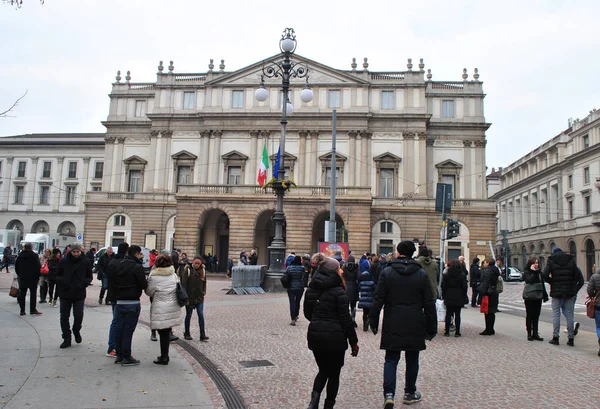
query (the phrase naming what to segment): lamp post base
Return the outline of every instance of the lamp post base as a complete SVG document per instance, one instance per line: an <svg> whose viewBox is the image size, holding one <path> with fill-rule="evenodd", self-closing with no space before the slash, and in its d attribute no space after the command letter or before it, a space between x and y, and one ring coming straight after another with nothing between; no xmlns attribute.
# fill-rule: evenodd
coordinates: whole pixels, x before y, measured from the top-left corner
<svg viewBox="0 0 600 409"><path fill-rule="evenodd" d="M285 290L282 285L280 279L285 271L284 267L285 253L286 249L284 244L283 246L275 244L269 247L269 256L270 264L264 279L263 288L266 292L281 292Z"/></svg>

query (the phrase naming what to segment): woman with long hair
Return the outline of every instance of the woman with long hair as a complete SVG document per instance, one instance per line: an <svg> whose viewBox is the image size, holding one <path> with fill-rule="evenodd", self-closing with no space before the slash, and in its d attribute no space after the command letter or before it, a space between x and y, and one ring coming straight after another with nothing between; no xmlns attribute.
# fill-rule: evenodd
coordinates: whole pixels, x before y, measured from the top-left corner
<svg viewBox="0 0 600 409"><path fill-rule="evenodd" d="M538 332L539 318L542 305L542 301L546 302L549 300L539 266L539 259L536 257L530 257L527 262L523 275L525 283L523 291L523 295L526 311L526 321L527 337L528 341L543 341Z"/></svg>
<svg viewBox="0 0 600 409"><path fill-rule="evenodd" d="M327 257L321 253L316 253L311 259L312 264L316 265L316 270L307 290L304 303L304 315L310 322L307 336L309 349L312 350L319 370L314 380L313 387L309 409L318 409L321 392L327 387L327 395L325 401L324 409L332 409L335 404L338 391L340 374L344 363L345 352L350 342L352 350L352 356L357 356L359 350L357 337L349 309L349 303L342 271L337 260Z"/></svg>
<svg viewBox="0 0 600 409"><path fill-rule="evenodd" d="M156 358L153 362L160 365L168 365L169 361L169 345L172 327L179 325L181 318L181 308L178 302L177 293L177 285L179 278L175 273L170 256L166 255L159 255L155 261L155 267L149 274L147 287L145 291L148 296L152 297L150 312L150 319L151 329L155 330L159 333L161 355Z"/></svg>
<svg viewBox="0 0 600 409"><path fill-rule="evenodd" d="M460 327L461 325L461 311L466 300L468 288L466 278L459 260L451 260L448 264L448 270L446 274L443 274L441 286L444 303L446 307L445 326L444 336L449 337L450 324L452 319L454 319L455 331L455 337L461 337Z"/></svg>
<svg viewBox="0 0 600 409"><path fill-rule="evenodd" d="M481 335L488 336L495 334L494 326L495 322L495 314L498 309L499 298L497 289L498 279L500 272L496 266L493 258L490 257L485 259L484 264L484 270L482 274L482 281L478 291L482 298L482 311L485 315L485 330L479 334ZM487 297L487 308L485 311L483 298Z"/></svg>

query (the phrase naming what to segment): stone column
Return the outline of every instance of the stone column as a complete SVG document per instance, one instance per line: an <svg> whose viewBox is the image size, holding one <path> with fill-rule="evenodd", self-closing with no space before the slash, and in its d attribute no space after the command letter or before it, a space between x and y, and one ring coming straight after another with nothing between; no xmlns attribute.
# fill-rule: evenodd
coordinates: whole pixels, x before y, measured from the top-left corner
<svg viewBox="0 0 600 409"><path fill-rule="evenodd" d="M309 132L305 131L299 131L299 155L297 163L298 163L296 175L297 183L300 187L305 185L305 168L306 146L306 138Z"/></svg>
<svg viewBox="0 0 600 409"><path fill-rule="evenodd" d="M463 182L461 184L463 187L463 193L461 196L457 195L456 198L476 198L476 188L475 183L478 175L476 170L475 161L475 152L472 141L468 140L463 140L463 153L464 161L462 175Z"/></svg>
<svg viewBox="0 0 600 409"><path fill-rule="evenodd" d="M5 194L6 198L5 206L2 208L7 210L10 203L11 193L12 176L12 172L14 157L7 157L7 167L6 174L8 177L8 183L6 183L6 189L5 187L6 196Z"/></svg>
<svg viewBox="0 0 600 409"><path fill-rule="evenodd" d="M312 152L310 173L312 176L310 183L312 185L318 185L317 181L319 180L320 176L318 169L320 169L319 163L319 154L318 147L319 131L311 131L310 134L312 138L312 146L311 150Z"/></svg>
<svg viewBox="0 0 600 409"><path fill-rule="evenodd" d="M362 139L363 148L362 146L362 153L363 171L361 175L361 186L371 186L372 163L372 159L371 138L372 134L367 131L363 131L362 134L363 138Z"/></svg>
<svg viewBox="0 0 600 409"><path fill-rule="evenodd" d="M356 139L354 157L356 158L355 163L355 186L364 186L362 183L362 178L361 176L364 171L364 167L365 165L363 161L363 142L362 144L363 135L361 131L356 134L357 138Z"/></svg>
<svg viewBox="0 0 600 409"><path fill-rule="evenodd" d="M475 141L474 144L473 154L474 158L474 169L473 174L476 173L482 177L475 177L475 187L473 191L476 194L472 195L477 199L487 199L487 194L486 190L485 177L486 168L485 163L485 147L488 141L484 140L479 141ZM538 196L538 202L539 200L539 194Z"/></svg>
<svg viewBox="0 0 600 409"><path fill-rule="evenodd" d="M199 183L204 185L208 183L209 165L210 137L210 131L205 130L205 131L200 132L201 138L201 148L200 159L201 157L200 166L200 176Z"/></svg>
<svg viewBox="0 0 600 409"><path fill-rule="evenodd" d="M214 149L215 150L211 149L211 156L216 162L215 164L211 164L211 166L214 170L213 177L210 183L214 184L218 184L220 183L219 179L219 175L222 163L221 154L221 142L222 132L218 130L212 133L211 137L214 137ZM226 174L224 177L226 178Z"/></svg>
<svg viewBox="0 0 600 409"><path fill-rule="evenodd" d="M157 191L159 188L158 180L158 176L160 172L160 151L161 153L160 145L161 139L160 134L158 130L152 130L150 133L150 148L149 159L149 163L152 162L152 168L147 170L145 181L148 180L147 186L152 186L152 191Z"/></svg>
<svg viewBox="0 0 600 409"><path fill-rule="evenodd" d="M435 198L435 191L436 187L437 179L434 180L434 174L427 174L430 170L429 166L432 165L433 161L434 139L430 138L425 140L426 150L426 181L433 181L433 183L427 183L426 194L428 198Z"/></svg>
<svg viewBox="0 0 600 409"><path fill-rule="evenodd" d="M91 157L87 156L83 157L83 161L84 165L83 170L83 176L81 185L82 185L80 196L82 200L79 201L79 211L84 213L85 209L85 204L86 196L88 188L89 167L90 165Z"/></svg>
<svg viewBox="0 0 600 409"><path fill-rule="evenodd" d="M129 176L124 174L123 169L124 151L124 147L125 137L117 137L117 145L115 145L117 152L116 158L118 168L115 177L115 182L120 189L123 185L123 181ZM124 188L127 190L127 187Z"/></svg>
<svg viewBox="0 0 600 409"><path fill-rule="evenodd" d="M348 186L352 187L356 186L356 177L355 173L356 165L359 159L356 155L356 143L357 131L348 131L349 142L348 175Z"/></svg>
<svg viewBox="0 0 600 409"><path fill-rule="evenodd" d="M53 210L54 212L58 212L60 204L61 197L61 193L63 189L63 172L64 160L65 158L61 156L62 157L57 157L58 165L59 163L58 176L58 188L55 187L56 191L55 199L53 203Z"/></svg>
<svg viewBox="0 0 600 409"><path fill-rule="evenodd" d="M414 178L415 166L415 159L413 154L404 155L403 162L403 194L410 194L414 192L416 186L415 184L416 182ZM403 147L402 152L413 153L414 151L414 140L415 132L403 132Z"/></svg>
<svg viewBox="0 0 600 409"><path fill-rule="evenodd" d="M417 181L420 185L418 189L417 194L424 197L427 196L427 187L428 183L427 172L427 164L431 162L427 162L427 147L426 145L427 135L426 131L417 133L418 140L416 141L417 147L416 152L416 156L418 171L418 179Z"/></svg>
<svg viewBox="0 0 600 409"><path fill-rule="evenodd" d="M313 184L311 176L313 174L312 169L312 159L315 154L312 145L312 133L307 131L306 140L307 152L305 152L304 162L300 162L304 165L302 171L304 174L304 180L305 185L311 185Z"/></svg>
<svg viewBox="0 0 600 409"><path fill-rule="evenodd" d="M104 169L102 181L102 191L114 191L113 180L116 169L115 165L116 163L114 153L114 147L115 137L107 136L105 138Z"/></svg>
<svg viewBox="0 0 600 409"><path fill-rule="evenodd" d="M242 183L253 185L257 183L256 179L258 174L257 171L257 163L262 160L262 149L259 154L257 154L258 150L258 131L250 131L250 151L248 168L245 173L245 178L246 180Z"/></svg>
<svg viewBox="0 0 600 409"><path fill-rule="evenodd" d="M33 190L32 188L32 198L28 205L28 211L33 211L34 204L36 199L36 188L38 177L38 163L39 157L31 157L32 163L34 166Z"/></svg>

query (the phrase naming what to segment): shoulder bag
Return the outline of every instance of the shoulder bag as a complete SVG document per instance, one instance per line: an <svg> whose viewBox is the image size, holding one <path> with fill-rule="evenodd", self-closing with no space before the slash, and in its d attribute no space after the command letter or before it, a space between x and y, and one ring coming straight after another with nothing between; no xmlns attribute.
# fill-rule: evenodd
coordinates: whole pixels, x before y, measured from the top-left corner
<svg viewBox="0 0 600 409"><path fill-rule="evenodd" d="M177 278L176 290L178 303L179 304L181 308L182 307L186 306L189 302L189 298L187 292L185 288Z"/></svg>
<svg viewBox="0 0 600 409"><path fill-rule="evenodd" d="M587 296L585 303L586 307L586 314L589 318L594 319L595 319L596 310L595 305L596 307L596 301L598 296L600 296L600 291L593 297Z"/></svg>
<svg viewBox="0 0 600 409"><path fill-rule="evenodd" d="M288 275L285 271L282 276L280 278L281 283L284 289L288 289L290 286L290 280Z"/></svg>
<svg viewBox="0 0 600 409"><path fill-rule="evenodd" d="M15 278L12 283L12 284L10 288L9 295L16 298L18 296L19 290L19 284L17 279Z"/></svg>
<svg viewBox="0 0 600 409"><path fill-rule="evenodd" d="M41 275L45 276L48 275L49 271L48 265L46 260L40 270Z"/></svg>
<svg viewBox="0 0 600 409"><path fill-rule="evenodd" d="M526 283L524 287L522 296L524 300L543 300L543 284L540 282L537 283Z"/></svg>

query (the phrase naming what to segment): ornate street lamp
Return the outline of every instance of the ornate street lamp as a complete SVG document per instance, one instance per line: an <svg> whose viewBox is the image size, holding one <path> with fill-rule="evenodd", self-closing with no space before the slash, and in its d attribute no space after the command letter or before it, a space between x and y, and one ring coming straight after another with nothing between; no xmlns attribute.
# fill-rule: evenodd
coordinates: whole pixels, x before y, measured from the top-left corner
<svg viewBox="0 0 600 409"><path fill-rule="evenodd" d="M285 181L285 171L284 164L287 115L293 113L293 107L289 100L290 78L306 78L306 87L300 92L301 101L310 102L313 98L313 93L308 84L308 67L302 63L292 62L291 57L295 50L297 45L295 33L292 28L285 28L279 43L279 47L283 57L283 61L275 62L271 66L263 67L260 86L255 93L255 98L262 103L268 99L269 93L264 84L264 77L282 79L282 114L281 119L280 160L278 173L274 182L269 185L276 194L276 208L273 218L275 226L275 236L269 248L269 267L266 274L264 286L267 291L281 290L282 286L279 279L284 272L283 264L285 257L286 246L283 237L283 224L285 220L283 205L284 194L289 187L289 181Z"/></svg>

